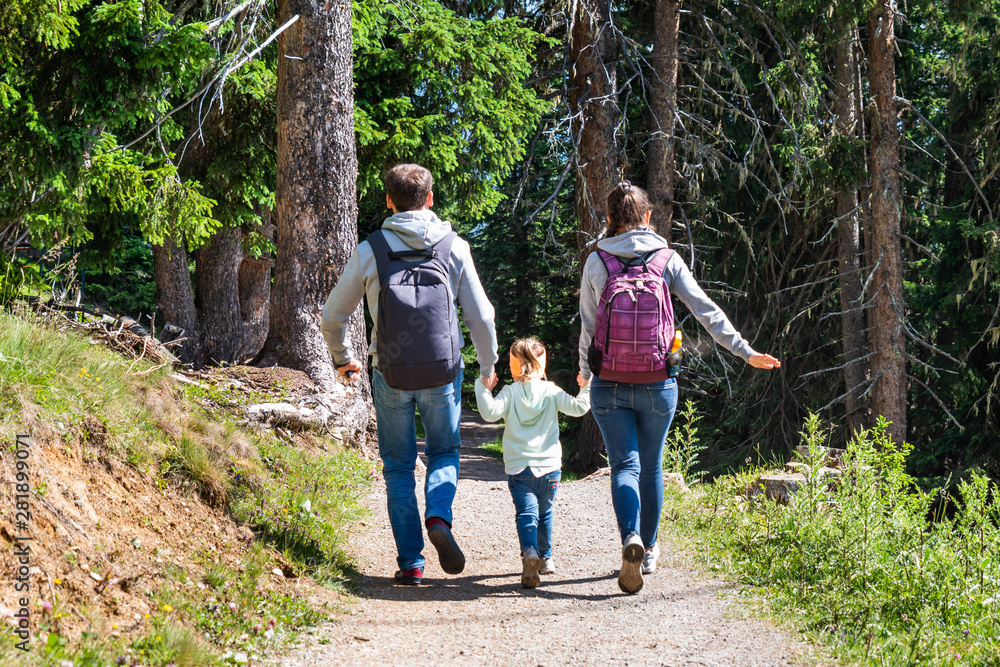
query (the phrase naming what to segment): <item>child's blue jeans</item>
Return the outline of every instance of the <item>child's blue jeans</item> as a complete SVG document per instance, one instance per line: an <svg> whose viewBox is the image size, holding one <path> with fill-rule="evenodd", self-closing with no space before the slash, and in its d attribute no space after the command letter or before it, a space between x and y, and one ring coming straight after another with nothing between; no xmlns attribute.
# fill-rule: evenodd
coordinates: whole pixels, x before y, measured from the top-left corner
<svg viewBox="0 0 1000 667"><path fill-rule="evenodd" d="M535 478L529 467L515 475L508 475L508 485L516 511L516 523L521 552L530 547L537 550L541 558L552 558L552 551L551 547L553 504L561 478L561 471L556 471Z"/></svg>

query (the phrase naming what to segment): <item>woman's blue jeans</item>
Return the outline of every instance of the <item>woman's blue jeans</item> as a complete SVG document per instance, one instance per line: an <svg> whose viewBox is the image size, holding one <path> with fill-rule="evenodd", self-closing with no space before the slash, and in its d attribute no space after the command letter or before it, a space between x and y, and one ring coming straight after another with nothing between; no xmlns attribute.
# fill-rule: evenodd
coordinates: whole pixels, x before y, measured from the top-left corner
<svg viewBox="0 0 1000 667"><path fill-rule="evenodd" d="M675 379L647 384L630 384L607 381L594 377L591 386L591 410L604 438L611 471L612 499L623 543L631 533L638 533L647 549L656 544L663 499L662 457L665 440L676 408L678 393Z"/></svg>
<svg viewBox="0 0 1000 667"><path fill-rule="evenodd" d="M423 529L416 497L414 470L417 459L417 448L414 411L419 410L425 433L425 453L428 459L425 486L426 518L439 517L450 525L452 521L452 505L456 492L459 468L459 448L461 444L459 430L461 409L460 394L463 372L450 384L435 388L411 391L391 388L376 369L373 380L373 395L376 412L379 449L383 464L383 475L386 483L388 513L397 550L397 564L402 571L424 566L423 549Z"/></svg>
<svg viewBox="0 0 1000 667"><path fill-rule="evenodd" d="M515 517L521 552L530 547L537 550L541 558L552 558L551 546L553 505L561 477L561 471L554 471L536 478L528 467L516 475L507 475L508 485L516 511Z"/></svg>

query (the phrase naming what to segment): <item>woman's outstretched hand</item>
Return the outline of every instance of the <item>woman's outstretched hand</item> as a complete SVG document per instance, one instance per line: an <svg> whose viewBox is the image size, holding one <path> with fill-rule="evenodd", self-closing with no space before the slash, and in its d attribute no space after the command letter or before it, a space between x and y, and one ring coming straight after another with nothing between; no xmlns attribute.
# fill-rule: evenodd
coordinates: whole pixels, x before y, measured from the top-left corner
<svg viewBox="0 0 1000 667"><path fill-rule="evenodd" d="M755 353L749 358L748 363L755 368L764 369L781 368L781 362L776 358L768 354Z"/></svg>

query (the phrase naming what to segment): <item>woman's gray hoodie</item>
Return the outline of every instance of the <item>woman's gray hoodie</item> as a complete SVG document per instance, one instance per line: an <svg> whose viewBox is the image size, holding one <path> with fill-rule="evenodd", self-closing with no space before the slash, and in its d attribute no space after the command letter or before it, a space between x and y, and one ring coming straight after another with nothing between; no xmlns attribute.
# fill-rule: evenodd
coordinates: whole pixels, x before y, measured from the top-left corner
<svg viewBox="0 0 1000 667"><path fill-rule="evenodd" d="M370 244L364 240L353 253L324 306L321 329L335 363L340 367L352 360L354 355L346 339L346 327L362 298L366 295L373 322L377 321L380 284L376 261ZM484 291L478 277L467 241L457 237L452 246L450 268L450 284L456 303L462 308L462 319L468 328L475 348L482 376L491 377L498 358L494 320L495 312ZM452 231L450 223L440 220L433 211L427 209L396 213L385 220L381 228L392 233L384 234L391 250L417 249L421 250L431 247ZM368 353L373 356L373 364L377 369L376 335L373 327Z"/></svg>
<svg viewBox="0 0 1000 667"><path fill-rule="evenodd" d="M674 253L665 267L664 278L672 296L680 299L715 341L746 361L754 352L747 340L742 337L719 307L706 295L678 254ZM581 334L579 343L580 371L584 379L590 379L592 374L587 361L589 347L593 336L599 299L608 277L608 272L597 252L593 252L586 261L583 273L580 298ZM640 228L599 241L597 247L622 259L632 259L654 250L668 247L668 242L647 227Z"/></svg>

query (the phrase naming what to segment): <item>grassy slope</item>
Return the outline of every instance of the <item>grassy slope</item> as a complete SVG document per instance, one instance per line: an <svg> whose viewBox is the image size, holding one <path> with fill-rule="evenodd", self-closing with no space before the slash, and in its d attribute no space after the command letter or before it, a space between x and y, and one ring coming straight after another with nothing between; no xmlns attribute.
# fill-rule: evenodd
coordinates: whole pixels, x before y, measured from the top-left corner
<svg viewBox="0 0 1000 667"><path fill-rule="evenodd" d="M5 633L0 642L0 664L58 664L67 658L78 664L197 665L237 663L276 648L305 626L326 618L339 596L310 582L338 583L351 568L344 549L348 528L360 514L359 500L367 489L371 465L327 438L305 435L282 441L271 431L249 431L236 424L236 412L220 408L220 402L238 408L239 398L209 400L198 388L177 389L164 370L120 357L71 334L58 332L34 320L0 312L0 478L9 483L0 485L0 617L19 609L13 537L22 533L15 524L15 434L29 432L32 439L29 479L33 538L30 584L31 654L13 648L18 637Z"/></svg>
<svg viewBox="0 0 1000 667"><path fill-rule="evenodd" d="M688 495L667 489L663 529L702 565L716 574L735 577L769 606L776 616L822 645L845 664L876 665L1000 665L1000 500L996 486L979 473L962 483L953 518L939 511L945 505L943 496L921 491L904 472L907 448L898 449L884 436L884 426L861 434L848 446L843 476L836 484L820 478L825 457L818 445L826 439L815 416L808 421L803 434L814 455L807 481L790 506L781 506L751 491L763 468L747 469L695 487Z"/></svg>

